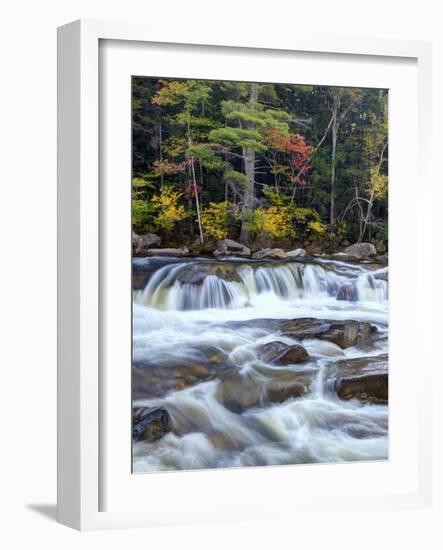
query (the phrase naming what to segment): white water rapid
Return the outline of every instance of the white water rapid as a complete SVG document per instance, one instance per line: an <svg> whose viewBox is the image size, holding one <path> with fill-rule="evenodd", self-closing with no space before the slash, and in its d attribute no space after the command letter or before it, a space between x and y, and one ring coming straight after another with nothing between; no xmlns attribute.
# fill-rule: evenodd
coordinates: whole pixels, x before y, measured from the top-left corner
<svg viewBox="0 0 443 550"><path fill-rule="evenodd" d="M388 296L387 267L324 260L276 261L227 260L135 258L134 273L137 284L133 293L133 384L134 406L165 407L172 420L173 430L154 442L133 442L133 472L186 469L309 463L321 463L386 459L388 455L388 405L340 399L336 392L335 364L359 358L369 359L388 353ZM317 337L299 339L282 330L283 321L303 318L370 323L374 328L374 335L370 340L346 347ZM264 345L276 341L290 345L301 344L309 354L309 360L298 364L277 365L264 359L261 351ZM269 398L270 389L287 383L303 383L307 389L302 395L291 395L287 398Z"/></svg>

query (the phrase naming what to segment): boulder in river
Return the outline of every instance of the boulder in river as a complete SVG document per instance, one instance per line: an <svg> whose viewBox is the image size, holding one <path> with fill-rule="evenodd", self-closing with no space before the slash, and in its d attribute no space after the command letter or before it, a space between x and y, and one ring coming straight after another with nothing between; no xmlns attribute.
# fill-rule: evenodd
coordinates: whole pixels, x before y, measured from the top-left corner
<svg viewBox="0 0 443 550"><path fill-rule="evenodd" d="M264 345L261 351L262 360L267 363L272 363L280 365L284 365L295 364L307 361L310 356L304 347L300 345L288 345L282 342L276 341Z"/></svg>
<svg viewBox="0 0 443 550"><path fill-rule="evenodd" d="M203 283L208 276L215 276L226 281L230 281L241 282L241 278L237 273L234 266L231 264L224 264L220 265L212 264L197 264L191 263L183 268L177 276L177 280L182 283L198 285Z"/></svg>
<svg viewBox="0 0 443 550"><path fill-rule="evenodd" d="M133 254L137 256L142 256L147 255L147 251L154 246L159 246L162 240L157 235L150 233L139 235L132 231L132 246Z"/></svg>
<svg viewBox="0 0 443 550"><path fill-rule="evenodd" d="M388 356L384 354L378 356L362 357L351 359L337 361L333 367L330 377L335 377L337 394L342 400L356 399L365 403L371 403L384 404L388 402Z"/></svg>
<svg viewBox="0 0 443 550"><path fill-rule="evenodd" d="M356 243L349 246L344 250L344 254L351 257L355 257L357 259L365 259L371 257L376 257L377 253L375 246L371 243Z"/></svg>
<svg viewBox="0 0 443 550"><path fill-rule="evenodd" d="M230 368L227 363L225 354L214 348L202 346L189 350L189 354L195 357L191 359L185 356L179 360L172 357L168 360L164 360L160 362L146 360L133 362L132 390L134 399L142 399L163 397L170 392L182 390L200 383L219 378L225 372Z"/></svg>
<svg viewBox="0 0 443 550"><path fill-rule="evenodd" d="M336 298L339 301L358 301L358 293L357 289L355 285L351 283L344 283L339 287L337 291Z"/></svg>
<svg viewBox="0 0 443 550"><path fill-rule="evenodd" d="M389 275L389 271L388 268L386 268L384 269L379 271L373 274L374 279L381 280L388 282Z"/></svg>
<svg viewBox="0 0 443 550"><path fill-rule="evenodd" d="M282 250L283 249L275 248L267 248L257 252L252 255L252 258L257 259L271 258L274 259L285 259L288 257L287 253Z"/></svg>
<svg viewBox="0 0 443 550"><path fill-rule="evenodd" d="M306 252L305 250L301 248L297 248L297 249L290 251L287 252L287 256L291 258L304 257L306 256Z"/></svg>
<svg viewBox="0 0 443 550"><path fill-rule="evenodd" d="M307 390L305 385L296 381L291 384L275 384L270 386L267 391L267 399L272 403L282 403L287 400L293 398L301 397L305 394Z"/></svg>
<svg viewBox="0 0 443 550"><path fill-rule="evenodd" d="M250 249L244 245L230 239L225 239L217 241L217 249L213 253L214 256L231 256L250 257L251 253Z"/></svg>
<svg viewBox="0 0 443 550"><path fill-rule="evenodd" d="M133 439L137 441L153 442L161 438L172 430L172 420L167 410L163 407L154 408L144 407L134 407L132 414L132 427Z"/></svg>
<svg viewBox="0 0 443 550"><path fill-rule="evenodd" d="M362 322L354 320L345 320L341 321L317 319L313 318L302 318L286 321L281 326L281 332L285 335L299 340L316 338L330 341L336 344L342 348L346 348L352 346L368 341L376 331L376 327L366 322Z"/></svg>
<svg viewBox="0 0 443 550"><path fill-rule="evenodd" d="M307 392L313 376L313 372L305 373L296 373L292 371L280 371L273 369L268 369L265 373L253 371L244 374L236 369L227 372L221 379L217 392L217 399L228 409L236 413L241 413L252 407L264 406L270 403L280 403L292 398L300 397Z"/></svg>
<svg viewBox="0 0 443 550"><path fill-rule="evenodd" d="M189 253L189 249L186 247L182 247L180 248L153 248L146 250L145 255L150 256L167 256L176 257L187 256Z"/></svg>
<svg viewBox="0 0 443 550"><path fill-rule="evenodd" d="M140 236L133 231L132 232L132 251L133 255L137 255L141 249L142 247L142 240Z"/></svg>

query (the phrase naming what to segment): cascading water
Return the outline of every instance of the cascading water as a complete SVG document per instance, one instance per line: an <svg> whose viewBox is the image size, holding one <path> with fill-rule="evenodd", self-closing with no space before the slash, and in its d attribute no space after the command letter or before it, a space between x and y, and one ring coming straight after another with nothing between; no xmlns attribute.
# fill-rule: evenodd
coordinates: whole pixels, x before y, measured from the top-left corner
<svg viewBox="0 0 443 550"><path fill-rule="evenodd" d="M257 465L385 459L388 452L388 405L340 399L336 392L342 366L349 361L369 360L387 353L388 288L387 270L365 265L330 261L217 261L196 258L190 261L170 260L164 265L157 259L145 259L147 279L142 290L134 290L133 318L134 406L165 407L171 416L174 430L153 443L134 442L134 472ZM363 345L340 346L333 342L317 337L299 339L281 329L283 321L304 318L370 323L376 330L375 336ZM277 365L264 359L262 347L276 341L289 345L302 344L309 354L309 360L300 364ZM282 390L293 392L294 380L307 388L303 395L282 395Z"/></svg>
<svg viewBox="0 0 443 550"><path fill-rule="evenodd" d="M136 303L165 310L189 310L238 308L251 306L254 298L261 294L271 294L276 298L290 301L304 298L335 297L340 286L355 278L354 284L359 300L382 302L387 300L387 281L380 279L376 280L372 274L355 270L345 274L326 269L319 265L306 265L293 262L279 265L231 265L232 273L238 280L225 280L216 275L208 275L198 284L180 282L180 275L189 268L189 263L169 264L156 271L141 294L135 296Z"/></svg>

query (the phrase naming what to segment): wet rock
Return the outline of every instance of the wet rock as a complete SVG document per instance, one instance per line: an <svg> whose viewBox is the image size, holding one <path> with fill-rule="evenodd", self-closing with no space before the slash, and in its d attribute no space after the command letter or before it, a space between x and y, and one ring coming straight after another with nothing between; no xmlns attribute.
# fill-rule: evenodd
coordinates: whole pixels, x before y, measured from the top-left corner
<svg viewBox="0 0 443 550"><path fill-rule="evenodd" d="M225 239L217 241L217 249L213 253L214 256L233 256L250 257L251 253L250 249L244 245L230 239Z"/></svg>
<svg viewBox="0 0 443 550"><path fill-rule="evenodd" d="M167 410L163 407L154 408L154 409L146 407L134 407L132 415L132 432L134 440L139 441L153 442L161 438L172 430L172 420Z"/></svg>
<svg viewBox="0 0 443 550"><path fill-rule="evenodd" d="M208 276L215 276L226 281L230 281L241 282L241 279L235 270L235 266L230 265L190 264L183 268L183 270L178 274L177 279L180 282L186 284L193 284L198 285L203 283Z"/></svg>
<svg viewBox="0 0 443 550"><path fill-rule="evenodd" d="M230 438L228 434L221 432L214 432L209 434L208 433L208 438L214 447L221 450L227 451L231 451L242 447L237 444Z"/></svg>
<svg viewBox="0 0 443 550"><path fill-rule="evenodd" d="M149 233L141 235L138 235L134 232L132 232L132 246L133 254L139 256L143 256L147 255L147 251L154 246L159 246L162 240L157 235Z"/></svg>
<svg viewBox="0 0 443 550"><path fill-rule="evenodd" d="M357 289L354 284L350 283L344 283L338 288L337 292L336 299L340 301L358 301L358 293Z"/></svg>
<svg viewBox="0 0 443 550"><path fill-rule="evenodd" d="M134 399L142 399L163 397L172 391L180 391L202 382L206 382L218 378L230 368L226 365L225 355L217 350L211 350L201 350L201 358L192 361L185 358L180 362L172 360L155 364L148 361L134 361L132 375L132 389Z"/></svg>
<svg viewBox="0 0 443 550"><path fill-rule="evenodd" d="M325 340L314 339L310 340L305 340L304 344L307 350L311 357L322 357L320 358L329 357L339 357L345 355L344 351L338 346L332 342Z"/></svg>
<svg viewBox="0 0 443 550"><path fill-rule="evenodd" d="M309 338L316 338L333 342L342 348L346 348L352 346L368 341L377 329L369 323L352 320L337 321L333 320L324 320L312 318L302 318L283 322L281 326L282 333L286 336L301 340Z"/></svg>
<svg viewBox="0 0 443 550"><path fill-rule="evenodd" d="M388 402L388 356L384 354L379 356L365 357L337 361L331 369L329 376L330 378L334 377L336 381L335 385L337 394L342 400L357 399L364 403L371 403L384 404Z"/></svg>
<svg viewBox="0 0 443 550"><path fill-rule="evenodd" d="M376 249L374 245L370 243L356 243L349 246L344 250L344 254L354 257L358 259L362 259L378 255Z"/></svg>
<svg viewBox="0 0 443 550"><path fill-rule="evenodd" d="M355 398L364 403L369 403L386 404L388 401L388 373L384 373L379 375L375 374L357 377L340 379L337 385L337 393L340 398L344 400L347 400Z"/></svg>
<svg viewBox="0 0 443 550"><path fill-rule="evenodd" d="M382 280L388 282L389 275L389 271L388 268L387 268L382 271L374 273L373 275L374 279Z"/></svg>
<svg viewBox="0 0 443 550"><path fill-rule="evenodd" d="M262 360L267 363L272 363L280 365L297 364L309 360L309 354L303 346L299 345L288 345L282 342L272 342L264 345L261 351Z"/></svg>
<svg viewBox="0 0 443 550"><path fill-rule="evenodd" d="M182 283L187 284L202 284L207 277L214 274L210 266L206 265L199 265L191 264L185 267L181 273L177 276L177 280Z"/></svg>
<svg viewBox="0 0 443 550"><path fill-rule="evenodd" d="M179 248L161 248L163 249L156 248L152 248L145 251L145 255L150 256L167 256L178 257L185 256L189 255L189 249L186 247Z"/></svg>
<svg viewBox="0 0 443 550"><path fill-rule="evenodd" d="M228 372L221 378L217 393L217 399L228 409L236 413L241 413L250 408L269 405L271 403L280 403L288 399L300 397L307 392L313 375L312 373L298 373L291 371L277 371L269 369L264 372L254 371L244 373L234 370Z"/></svg>
<svg viewBox="0 0 443 550"><path fill-rule="evenodd" d="M266 395L264 385L258 384L256 379L248 373L244 375L237 371L231 371L222 377L220 385L217 390L216 397L225 407L233 412L240 413L249 408L257 406L264 403Z"/></svg>
<svg viewBox="0 0 443 550"><path fill-rule="evenodd" d="M269 258L278 259L285 259L289 256L282 249L276 248L267 248L257 252L252 255L252 258L257 259Z"/></svg>
<svg viewBox="0 0 443 550"><path fill-rule="evenodd" d="M306 387L303 383L294 382L296 383L285 385L276 385L269 388L267 392L267 396L268 400L272 403L281 403L291 398L295 398L300 397L306 393Z"/></svg>
<svg viewBox="0 0 443 550"><path fill-rule="evenodd" d="M287 256L291 258L301 257L305 257L306 256L306 252L304 249L300 248L290 251L287 252Z"/></svg>

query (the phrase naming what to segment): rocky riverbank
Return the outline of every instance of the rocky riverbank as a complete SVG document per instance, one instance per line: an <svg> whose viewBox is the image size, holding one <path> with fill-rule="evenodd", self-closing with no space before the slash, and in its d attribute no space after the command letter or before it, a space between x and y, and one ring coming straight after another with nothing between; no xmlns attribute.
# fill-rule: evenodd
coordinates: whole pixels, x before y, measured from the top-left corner
<svg viewBox="0 0 443 550"><path fill-rule="evenodd" d="M176 247L160 247L161 241L160 236L153 234L139 235L132 232L132 249L134 257L150 257L154 256L179 257L213 256L219 258L231 257L259 259L293 259L303 257L307 255L306 249L301 247L293 249L285 248L260 247L257 243L250 247L230 239L225 239L204 244L196 243L191 245ZM375 244L362 242L353 244L333 253L320 252L318 243L313 247L310 243L307 248L310 256L346 261L374 261L387 264L386 246L380 242Z"/></svg>

